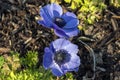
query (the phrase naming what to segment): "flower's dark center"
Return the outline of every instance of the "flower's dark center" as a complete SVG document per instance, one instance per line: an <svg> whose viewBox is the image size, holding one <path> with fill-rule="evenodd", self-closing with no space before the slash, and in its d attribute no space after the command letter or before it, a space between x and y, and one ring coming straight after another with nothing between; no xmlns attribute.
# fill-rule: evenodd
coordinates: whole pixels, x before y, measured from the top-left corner
<svg viewBox="0 0 120 80"><path fill-rule="evenodd" d="M56 63L60 64L59 65L69 61L70 59L70 54L67 54L69 53L65 50L58 50L60 51L56 51L55 54L54 61L55 59Z"/></svg>
<svg viewBox="0 0 120 80"><path fill-rule="evenodd" d="M55 18L54 23L58 25L60 28L64 27L66 23L64 19L60 18L56 17L58 18Z"/></svg>

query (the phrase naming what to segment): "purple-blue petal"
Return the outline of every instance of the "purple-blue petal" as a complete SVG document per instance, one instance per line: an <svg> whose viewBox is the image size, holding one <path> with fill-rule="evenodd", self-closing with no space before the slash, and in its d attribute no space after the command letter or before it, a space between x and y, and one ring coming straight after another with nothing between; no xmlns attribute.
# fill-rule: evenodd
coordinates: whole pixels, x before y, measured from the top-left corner
<svg viewBox="0 0 120 80"><path fill-rule="evenodd" d="M70 41L67 40L63 38L61 38L56 40L52 43L53 45L53 47L57 50L64 49L64 47L67 47L65 46L70 44Z"/></svg>
<svg viewBox="0 0 120 80"><path fill-rule="evenodd" d="M69 38L69 36L63 31L64 30L60 28L55 24L53 22L52 26L53 24L52 28L53 26L54 31L57 36L62 37Z"/></svg>
<svg viewBox="0 0 120 80"><path fill-rule="evenodd" d="M77 17L74 13L70 12L66 12L66 13L62 15L62 18L67 22L68 22L73 19L77 19Z"/></svg>
<svg viewBox="0 0 120 80"><path fill-rule="evenodd" d="M53 3L51 5L51 10L53 13L54 17L59 17L63 14L62 7L60 5Z"/></svg>
<svg viewBox="0 0 120 80"><path fill-rule="evenodd" d="M70 32L66 32L66 34L70 37L77 36L80 31L77 29L75 30L74 30Z"/></svg>
<svg viewBox="0 0 120 80"><path fill-rule="evenodd" d="M77 45L70 43L71 44L66 44L68 45L64 46L64 49L68 51L68 53L72 56L73 55L77 55L77 54L79 50Z"/></svg>
<svg viewBox="0 0 120 80"><path fill-rule="evenodd" d="M51 42L50 45L50 49L53 53L54 55L55 49L53 45L53 42Z"/></svg>
<svg viewBox="0 0 120 80"><path fill-rule="evenodd" d="M38 23L44 26L48 27L52 27L53 25L52 26L54 18L56 17L60 17L62 14L63 13L62 10L61 6L54 3L52 4L48 4L48 5L41 8L40 10L40 14L42 18L42 21L38 21Z"/></svg>
<svg viewBox="0 0 120 80"><path fill-rule="evenodd" d="M71 28L69 29L64 29L65 33L70 37L77 36L80 31L81 30L79 30L76 28Z"/></svg>
<svg viewBox="0 0 120 80"><path fill-rule="evenodd" d="M51 64L52 66L53 60L52 58L53 54L52 52L47 46L44 50L45 54L44 52L43 61L43 65L45 69L46 69L50 68Z"/></svg>
<svg viewBox="0 0 120 80"><path fill-rule="evenodd" d="M56 76L60 76L59 77L65 74L66 72L71 71L78 71L80 63L80 59L78 55L77 56L78 50L78 46L72 43L68 40L64 38L59 38L61 39L58 39L54 41L51 43L49 49L47 46L44 50L44 53L45 51L43 58L43 65L45 69L51 69L52 73ZM54 59L54 55L55 55L54 53L59 50L65 50L69 53L65 53L70 55L69 57L69 61L68 58L67 60L68 56L67 57L65 60L67 61L63 63L64 64L58 65L57 63Z"/></svg>
<svg viewBox="0 0 120 80"><path fill-rule="evenodd" d="M54 29L55 34L60 37L70 38L69 37L63 30L58 29Z"/></svg>
<svg viewBox="0 0 120 80"><path fill-rule="evenodd" d="M53 9L51 5L49 4L45 6L40 9L44 10L44 12L49 18L50 19L52 20L54 17L54 15L52 11ZM41 10L40 11L41 13Z"/></svg>
<svg viewBox="0 0 120 80"><path fill-rule="evenodd" d="M43 19L43 21L46 27L51 27L52 26L51 22L52 23L50 19L49 21L49 17L48 19L46 15L42 15L46 18ZM42 24L41 24L41 25L45 26Z"/></svg>
<svg viewBox="0 0 120 80"><path fill-rule="evenodd" d="M78 26L79 22L79 20L77 19L73 19L69 21L68 21L64 27L62 28L65 29L76 28Z"/></svg>
<svg viewBox="0 0 120 80"><path fill-rule="evenodd" d="M44 6L44 7L40 9L40 14L43 20L44 24L48 25L46 26L48 27L52 26L52 22L53 18L51 17L54 17L50 14L51 12L50 13L48 9L49 5L46 6Z"/></svg>
<svg viewBox="0 0 120 80"><path fill-rule="evenodd" d="M79 70L79 67L77 67L72 70L76 72Z"/></svg>
<svg viewBox="0 0 120 80"><path fill-rule="evenodd" d="M62 70L58 64L54 63L54 65L52 65L51 70L52 68L52 72L55 76L59 76L59 77L65 74L63 72Z"/></svg>
<svg viewBox="0 0 120 80"><path fill-rule="evenodd" d="M63 65L62 67L61 67L64 73L71 71L73 71L77 72L79 69L79 67L69 69L67 68Z"/></svg>
<svg viewBox="0 0 120 80"><path fill-rule="evenodd" d="M77 71L79 66L80 66L80 60L79 56L75 55L73 56L72 54L70 61L62 65L62 67L64 70L71 71Z"/></svg>

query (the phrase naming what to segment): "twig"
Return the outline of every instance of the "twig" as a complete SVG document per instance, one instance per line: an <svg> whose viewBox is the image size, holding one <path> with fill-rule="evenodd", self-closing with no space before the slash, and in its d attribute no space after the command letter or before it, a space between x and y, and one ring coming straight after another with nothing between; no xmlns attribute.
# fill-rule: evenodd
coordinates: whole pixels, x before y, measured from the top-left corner
<svg viewBox="0 0 120 80"><path fill-rule="evenodd" d="M118 27L118 24L117 24L115 19L111 18L111 22L113 27L113 30L116 31Z"/></svg>
<svg viewBox="0 0 120 80"><path fill-rule="evenodd" d="M95 78L95 74L96 68L95 70L96 66L95 54L92 48L89 48L91 47L82 41L80 39L79 42L81 42L89 52L90 54L91 56L92 54L93 60L93 68L94 74L92 78L92 80L96 79Z"/></svg>
<svg viewBox="0 0 120 80"><path fill-rule="evenodd" d="M59 80L59 78L58 76L56 80Z"/></svg>
<svg viewBox="0 0 120 80"><path fill-rule="evenodd" d="M5 53L11 52L10 51L10 49L8 48L0 48L0 54Z"/></svg>
<svg viewBox="0 0 120 80"><path fill-rule="evenodd" d="M112 17L112 18L119 19L120 19L120 16L115 16L117 15L113 16Z"/></svg>

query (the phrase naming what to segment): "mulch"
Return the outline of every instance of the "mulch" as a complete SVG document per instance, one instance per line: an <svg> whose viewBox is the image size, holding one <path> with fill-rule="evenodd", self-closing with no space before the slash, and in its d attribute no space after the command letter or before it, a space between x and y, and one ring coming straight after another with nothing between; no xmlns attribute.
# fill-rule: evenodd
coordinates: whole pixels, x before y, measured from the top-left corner
<svg viewBox="0 0 120 80"><path fill-rule="evenodd" d="M48 3L48 1L46 0L0 0L0 55L9 54L10 50L15 51L20 53L20 56L24 56L27 52L31 50L40 52L39 53L39 65L41 65L43 52L45 47L49 45L50 42L54 40L53 35L54 37L54 33L49 29L43 27L36 22L39 18L39 11L40 5L42 6ZM94 39L94 41L83 41L87 44L94 50L96 59L96 63L95 80L120 80L120 8L117 8L113 6L108 5L106 9L102 12L101 20L96 22L92 25L88 26L88 29L84 31L80 31L82 32L72 41L79 45L80 50L78 55L80 56L81 60L81 64L80 68L78 72L73 72L73 74L76 80L85 80L85 75L89 78L93 77L93 73L94 73L92 69L93 63L93 61L88 51L84 46L80 43L73 41L81 36L83 36L88 37Z"/></svg>

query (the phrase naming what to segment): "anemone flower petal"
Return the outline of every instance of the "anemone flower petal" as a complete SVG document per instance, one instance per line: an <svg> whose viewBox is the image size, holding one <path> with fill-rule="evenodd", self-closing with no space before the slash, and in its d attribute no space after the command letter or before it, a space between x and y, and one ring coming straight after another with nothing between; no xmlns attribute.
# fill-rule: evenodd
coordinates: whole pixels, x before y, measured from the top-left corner
<svg viewBox="0 0 120 80"><path fill-rule="evenodd" d="M64 74L59 65L55 63L54 64L51 68L52 69L52 73L56 76L60 76L64 75Z"/></svg>
<svg viewBox="0 0 120 80"><path fill-rule="evenodd" d="M65 33L70 37L77 36L80 31L79 29L76 28L78 27L74 28L64 29Z"/></svg>
<svg viewBox="0 0 120 80"><path fill-rule="evenodd" d="M62 37L69 38L69 36L65 33L63 29L59 28L56 24L52 23L53 26L51 27L55 30L54 31L57 36Z"/></svg>
<svg viewBox="0 0 120 80"><path fill-rule="evenodd" d="M77 67L72 69L68 69L65 71L73 71L77 72L79 69L79 67Z"/></svg>
<svg viewBox="0 0 120 80"><path fill-rule="evenodd" d="M77 26L76 28L70 28L68 29L64 28L65 33L68 33L73 31L78 30Z"/></svg>
<svg viewBox="0 0 120 80"><path fill-rule="evenodd" d="M53 4L48 4L47 6L45 6L40 9L40 14L43 19L44 24L39 22L41 24L44 26L44 24L47 24L45 25L46 27L51 27L54 19L55 17L60 17L62 15L63 12L62 12L62 9L61 6L54 3Z"/></svg>
<svg viewBox="0 0 120 80"><path fill-rule="evenodd" d="M37 22L45 27L54 29L55 34L60 37L64 37L67 38L75 36L78 34L76 29L77 29L77 25L79 24L79 20L77 19L76 15L70 12L68 12L64 14L63 15L62 7L61 6L54 3L50 4L49 4L45 6L40 9L40 13L42 20L41 20ZM66 22L65 26L61 27L58 26L55 22L55 20L57 17L62 19L65 20L65 24Z"/></svg>
<svg viewBox="0 0 120 80"><path fill-rule="evenodd" d="M62 7L61 6L54 3L52 3L51 6L51 10L53 13L54 17L59 17L63 14Z"/></svg>
<svg viewBox="0 0 120 80"><path fill-rule="evenodd" d="M59 29L55 29L54 31L57 36L62 37L69 38L69 37L64 31Z"/></svg>
<svg viewBox="0 0 120 80"><path fill-rule="evenodd" d="M76 73L79 69L79 67L77 67L73 69Z"/></svg>
<svg viewBox="0 0 120 80"><path fill-rule="evenodd" d="M70 43L72 44L66 44L68 45L64 46L64 49L67 50L70 55L76 55L77 54L79 50L78 51L78 46L74 44Z"/></svg>
<svg viewBox="0 0 120 80"><path fill-rule="evenodd" d="M48 27L52 26L52 16L51 16L49 11L47 7L47 6L44 7L40 9L40 14L44 22L44 24L48 25L46 26Z"/></svg>
<svg viewBox="0 0 120 80"><path fill-rule="evenodd" d="M67 22L67 23L63 28L63 29L76 28L79 23L79 20L77 19L73 19Z"/></svg>
<svg viewBox="0 0 120 80"><path fill-rule="evenodd" d="M77 29L75 30L70 32L66 32L67 35L71 37L76 36L77 36L80 31Z"/></svg>
<svg viewBox="0 0 120 80"><path fill-rule="evenodd" d="M66 72L71 71L78 71L79 65L80 65L80 61L79 56L77 56L78 49L77 45L76 45L72 43L68 40L64 38L59 38L61 39L58 39L54 41L51 43L49 49L47 46L44 51L45 53L43 57L43 64L44 68L49 69L51 69L53 74L56 76L61 76L65 74ZM64 58L63 58L64 62L62 63L63 62L59 63L56 59L58 59L55 57L59 57L55 54L59 54L61 53L65 55L68 55ZM58 56L62 58L63 56Z"/></svg>
<svg viewBox="0 0 120 80"><path fill-rule="evenodd" d="M80 64L80 60L78 56L76 55L73 56L72 55L70 61L64 64L63 67L64 69L69 71L70 69L72 71L73 70L77 71L78 69L76 68L78 68Z"/></svg>
<svg viewBox="0 0 120 80"><path fill-rule="evenodd" d="M77 17L74 13L70 12L66 12L66 13L62 15L62 18L67 22L68 22L73 19L77 19Z"/></svg>
<svg viewBox="0 0 120 80"><path fill-rule="evenodd" d="M52 20L53 17L54 19L54 15L52 10L53 10L51 5L49 4L41 8L40 12L42 13L41 10L43 10L46 16L47 14L48 18Z"/></svg>
<svg viewBox="0 0 120 80"><path fill-rule="evenodd" d="M44 51L45 53L43 57L43 65L45 69L47 69L51 66L53 61L52 56L53 53L52 52L47 46Z"/></svg>
<svg viewBox="0 0 120 80"><path fill-rule="evenodd" d="M67 44L71 44L70 43L68 40L61 38L56 40L52 43L53 45L56 50L57 52L57 50L64 49L64 46L69 45Z"/></svg>
<svg viewBox="0 0 120 80"><path fill-rule="evenodd" d="M64 65L62 65L61 69L63 69L64 73L68 72L69 71L73 71L77 72L79 69L79 67L73 68L69 69L71 68L66 68L66 66Z"/></svg>
<svg viewBox="0 0 120 80"><path fill-rule="evenodd" d="M50 47L50 49L53 53L54 55L55 49L53 45L53 42L51 42Z"/></svg>

